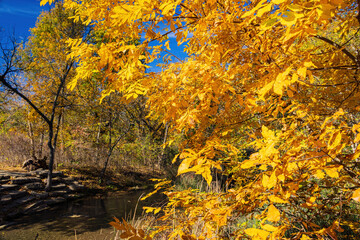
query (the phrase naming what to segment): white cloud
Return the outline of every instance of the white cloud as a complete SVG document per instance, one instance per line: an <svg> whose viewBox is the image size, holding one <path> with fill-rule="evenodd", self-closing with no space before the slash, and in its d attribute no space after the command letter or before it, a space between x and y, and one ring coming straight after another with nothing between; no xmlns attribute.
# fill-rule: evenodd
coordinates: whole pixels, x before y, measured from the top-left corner
<svg viewBox="0 0 360 240"><path fill-rule="evenodd" d="M16 6L12 6L1 3L1 0L0 1L0 13L4 13L16 15L25 15L38 16L39 14L39 10L37 9L31 9L23 8Z"/></svg>

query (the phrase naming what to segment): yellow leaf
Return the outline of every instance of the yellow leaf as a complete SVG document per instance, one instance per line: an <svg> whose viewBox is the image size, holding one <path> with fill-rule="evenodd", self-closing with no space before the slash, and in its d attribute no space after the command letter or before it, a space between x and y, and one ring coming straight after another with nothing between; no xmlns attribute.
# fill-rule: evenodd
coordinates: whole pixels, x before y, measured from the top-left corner
<svg viewBox="0 0 360 240"><path fill-rule="evenodd" d="M280 219L280 213L278 209L272 204L271 204L268 209L267 218L267 220L274 222L278 222Z"/></svg>
<svg viewBox="0 0 360 240"><path fill-rule="evenodd" d="M189 168L192 163L193 159L191 158L186 158L188 159L184 159L181 163L178 168L178 175L182 174L183 173Z"/></svg>
<svg viewBox="0 0 360 240"><path fill-rule="evenodd" d="M301 78L305 79L306 78L306 74L307 68L306 67L302 67L297 70L297 73Z"/></svg>
<svg viewBox="0 0 360 240"><path fill-rule="evenodd" d="M287 0L273 0L272 2L275 4L280 4L286 1Z"/></svg>
<svg viewBox="0 0 360 240"><path fill-rule="evenodd" d="M262 185L266 188L268 188L268 184L269 178L266 174L264 174L262 180Z"/></svg>
<svg viewBox="0 0 360 240"><path fill-rule="evenodd" d="M210 186L210 185L212 181L212 177L211 173L210 168L206 167L208 168L204 168L204 170L202 174L202 175L206 181L209 186Z"/></svg>
<svg viewBox="0 0 360 240"><path fill-rule="evenodd" d="M162 10L162 14L165 15L166 15L175 8L176 4L167 2L166 1L163 3L164 4L160 6L160 10Z"/></svg>
<svg viewBox="0 0 360 240"><path fill-rule="evenodd" d="M264 124L262 127L262 136L265 138L274 138L274 136L275 136L273 131L269 130Z"/></svg>
<svg viewBox="0 0 360 240"><path fill-rule="evenodd" d="M268 199L273 203L288 203L288 201L286 200L284 200L274 195L270 195L269 197L268 195Z"/></svg>
<svg viewBox="0 0 360 240"><path fill-rule="evenodd" d="M269 83L264 86L264 87L259 90L258 95L259 93L259 97L261 100L265 100L264 99L265 94L269 92L273 87L274 86L274 82L269 82Z"/></svg>
<svg viewBox="0 0 360 240"><path fill-rule="evenodd" d="M262 31L265 31L269 29L275 25L278 21L278 19L276 18L271 18L273 19L269 19L266 21L262 22L261 26L260 26Z"/></svg>
<svg viewBox="0 0 360 240"><path fill-rule="evenodd" d="M170 51L171 50L169 45L169 41L167 41L166 40L165 45L168 51L169 50Z"/></svg>
<svg viewBox="0 0 360 240"><path fill-rule="evenodd" d="M330 146L329 144L328 149L331 149L329 150L336 148L340 143L341 145L341 133L339 132L337 132L333 134L329 141Z"/></svg>
<svg viewBox="0 0 360 240"><path fill-rule="evenodd" d="M254 15L255 12L260 8L261 8L263 3L267 1L268 0L263 0L261 1L253 8L249 11L245 12L241 17L242 18L248 17L249 16Z"/></svg>
<svg viewBox="0 0 360 240"><path fill-rule="evenodd" d="M360 202L360 188L358 189L353 192L352 199L358 202Z"/></svg>
<svg viewBox="0 0 360 240"><path fill-rule="evenodd" d="M270 232L264 230L253 228L249 228L244 230L246 234L250 236L254 239L257 239L266 240L270 233Z"/></svg>
<svg viewBox="0 0 360 240"><path fill-rule="evenodd" d="M317 170L315 174L316 178L321 179L323 179L325 175L323 171L321 170Z"/></svg>
<svg viewBox="0 0 360 240"><path fill-rule="evenodd" d="M257 15L258 17L262 17L263 14L267 12L271 11L272 5L273 4L269 4L264 7L258 10Z"/></svg>
<svg viewBox="0 0 360 240"><path fill-rule="evenodd" d="M360 154L360 144L359 144L356 149L352 157L352 160L354 160L358 158L359 158ZM359 133L358 135L360 135Z"/></svg>
<svg viewBox="0 0 360 240"><path fill-rule="evenodd" d="M340 167L328 168L324 169L327 175L328 175L333 178L338 178L339 176L339 175L338 171L343 168L342 167L341 165Z"/></svg>
<svg viewBox="0 0 360 240"><path fill-rule="evenodd" d="M282 24L289 27L295 24L296 24L297 18L296 18L294 13L290 11L287 11L285 16L282 17L280 21Z"/></svg>
<svg viewBox="0 0 360 240"><path fill-rule="evenodd" d="M276 231L278 228L268 224L266 224L262 226L263 229L267 231L272 232Z"/></svg>
<svg viewBox="0 0 360 240"><path fill-rule="evenodd" d="M286 181L285 180L285 175L283 174L281 174L277 176L278 180L282 182Z"/></svg>
<svg viewBox="0 0 360 240"><path fill-rule="evenodd" d="M50 6L55 0L41 0L40 5L40 6L44 6L45 4L49 3Z"/></svg>
<svg viewBox="0 0 360 240"><path fill-rule="evenodd" d="M277 182L277 178L274 170L270 177L268 181L268 183L267 188L269 189L275 186Z"/></svg>
<svg viewBox="0 0 360 240"><path fill-rule="evenodd" d="M360 141L360 134L357 134L354 140L354 143L356 143Z"/></svg>
<svg viewBox="0 0 360 240"><path fill-rule="evenodd" d="M342 4L344 0L330 0L331 3L335 5L341 5Z"/></svg>
<svg viewBox="0 0 360 240"><path fill-rule="evenodd" d="M290 83L290 81L286 79L291 70L290 66L289 68L286 69L285 72L283 72L277 75L276 79L274 83L274 87L273 88L275 93L279 95L281 95L283 94L283 90L282 90L284 86L288 86Z"/></svg>
<svg viewBox="0 0 360 240"><path fill-rule="evenodd" d="M304 234L303 234L300 240L310 240L311 238Z"/></svg>
<svg viewBox="0 0 360 240"><path fill-rule="evenodd" d="M252 160L246 160L241 163L241 168L243 169L247 169L257 165L258 163Z"/></svg>

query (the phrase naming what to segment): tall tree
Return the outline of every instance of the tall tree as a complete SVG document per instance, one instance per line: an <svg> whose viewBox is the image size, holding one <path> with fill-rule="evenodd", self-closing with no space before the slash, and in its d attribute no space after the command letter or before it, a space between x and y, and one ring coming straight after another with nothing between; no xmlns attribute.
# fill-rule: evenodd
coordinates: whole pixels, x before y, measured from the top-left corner
<svg viewBox="0 0 360 240"><path fill-rule="evenodd" d="M44 121L47 126L48 133L49 165L49 172L47 180L46 190L50 191L52 183L52 173L59 127L61 118L67 102L66 89L66 84L69 80L71 76L71 72L74 67L74 60L66 58L66 54L69 50L66 42L69 37L79 37L83 36L85 31L84 25L80 24L76 24L70 19L72 12L64 9L61 3L57 3L54 8L47 12L43 12L39 17L36 27L31 30L31 35L23 50L19 53L17 44L8 54L3 56L8 56L7 65L1 78L1 82L5 88L18 95L29 104L32 110L32 115L37 117ZM6 77L16 65L25 71L15 76L18 80L17 82L24 82L27 84L20 90L16 84ZM15 66L14 62L21 54L21 62L18 61ZM25 80L20 81L20 77Z"/></svg>
<svg viewBox="0 0 360 240"><path fill-rule="evenodd" d="M76 77L72 82L72 87L84 76L105 69L105 79L111 83L111 87L123 93L125 98L130 99L146 94L151 111L150 117L160 118L168 124L171 132L179 131L186 135L182 148L181 163L177 173L194 172L203 176L207 183L212 183L211 169L221 169L224 164L231 169L236 186L225 193L205 193L187 190L175 193L168 191L169 203L165 208L163 219L172 219L171 226L162 226L159 230L173 229L170 238L199 239L222 237L226 232L220 231L239 215L259 219L258 225L232 230L238 238L270 239L289 238L299 239L320 238L336 239L345 228L348 234L357 235L357 222L349 207L360 202L359 156L360 124L358 113L360 92L358 76L360 52L354 43L359 33L359 2L343 0L310 1L292 0L227 1L223 0L200 1L178 0L150 1L144 0L122 1L82 1L64 0L64 7L77 11L74 20L84 22L104 31L107 37L114 40L95 48L80 39L69 40L72 46L71 57L76 57L80 62ZM164 64L161 72L144 71L162 52L169 52L169 34L175 34L177 44L186 43L185 51L190 55L186 60ZM252 147L257 151L246 160L240 157L241 148ZM127 38L136 39L141 37L145 39L140 45L128 44ZM200 233L193 233L194 223L203 222ZM53 1L43 0L41 4Z"/></svg>

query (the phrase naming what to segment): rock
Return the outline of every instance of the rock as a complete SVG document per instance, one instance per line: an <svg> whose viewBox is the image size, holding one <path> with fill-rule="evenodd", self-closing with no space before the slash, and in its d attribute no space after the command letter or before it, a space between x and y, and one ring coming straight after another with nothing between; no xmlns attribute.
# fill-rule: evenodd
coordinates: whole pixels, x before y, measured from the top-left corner
<svg viewBox="0 0 360 240"><path fill-rule="evenodd" d="M24 186L26 189L33 190L42 190L44 189L44 185L40 182L31 182L33 183L29 183Z"/></svg>
<svg viewBox="0 0 360 240"><path fill-rule="evenodd" d="M35 156L34 155L32 159L29 159L23 162L22 168L23 168L29 171L33 171L40 168L45 169L49 168L48 167L46 163L47 156L45 156L42 158L40 159Z"/></svg>
<svg viewBox="0 0 360 240"><path fill-rule="evenodd" d="M68 191L64 190L58 190L56 191L51 191L49 194L50 197L55 197L62 196L68 193Z"/></svg>
<svg viewBox="0 0 360 240"><path fill-rule="evenodd" d="M23 210L25 214L31 214L37 212L39 212L40 209L41 211L49 208L48 205L46 205L44 201L37 201L37 202L27 205Z"/></svg>
<svg viewBox="0 0 360 240"><path fill-rule="evenodd" d="M12 172L0 170L0 224L4 224L5 220L17 217L26 214L31 214L48 209L49 207L66 201L83 197L85 194L77 193L83 190L86 188L77 181L78 178L70 177L64 177L64 174L60 171L53 171L53 184L50 192L45 192L45 186L46 178L48 174L48 170L39 169L29 173L17 172Z"/></svg>
<svg viewBox="0 0 360 240"><path fill-rule="evenodd" d="M42 178L42 179L47 177L48 176L48 172L50 171L46 170L40 170L42 171L37 171L37 175L41 178Z"/></svg>
<svg viewBox="0 0 360 240"><path fill-rule="evenodd" d="M18 209L15 209L9 213L7 214L7 218L11 218L10 219L18 217L22 215L22 211L21 210L17 208Z"/></svg>
<svg viewBox="0 0 360 240"><path fill-rule="evenodd" d="M16 200L16 202L20 205L27 203L35 199L35 197L31 195L27 196L26 196Z"/></svg>
<svg viewBox="0 0 360 240"><path fill-rule="evenodd" d="M34 182L39 182L40 180L38 178L34 177L18 177L11 180L12 185L13 184L22 184Z"/></svg>
<svg viewBox="0 0 360 240"><path fill-rule="evenodd" d="M83 194L79 193L73 194L75 193L67 193L69 194L65 194L63 197L66 199L72 200L80 198L86 196Z"/></svg>
<svg viewBox="0 0 360 240"><path fill-rule="evenodd" d="M43 178L47 178L49 170L44 170L37 172L38 177L39 175L43 180ZM63 172L59 171L55 171L52 173L52 177L54 178L59 177L63 177Z"/></svg>
<svg viewBox="0 0 360 240"><path fill-rule="evenodd" d="M2 198L0 200L2 205L7 204L12 200L11 195L5 195L0 197Z"/></svg>
<svg viewBox="0 0 360 240"><path fill-rule="evenodd" d="M34 193L36 192L32 193L31 194L37 199L44 199L48 197L49 197L49 193L47 192Z"/></svg>
<svg viewBox="0 0 360 240"><path fill-rule="evenodd" d="M14 184L4 184L0 186L0 192L12 190L18 188L18 185Z"/></svg>
<svg viewBox="0 0 360 240"><path fill-rule="evenodd" d="M62 197L58 197L53 199L44 200L45 204L46 204L50 206L65 202L66 200L66 199Z"/></svg>
<svg viewBox="0 0 360 240"><path fill-rule="evenodd" d="M75 178L73 177L65 177L67 178L63 178L63 181L68 184L73 182L78 179Z"/></svg>
<svg viewBox="0 0 360 240"><path fill-rule="evenodd" d="M60 177L56 177L52 179L52 183L53 185L61 183L64 183L64 180Z"/></svg>
<svg viewBox="0 0 360 240"><path fill-rule="evenodd" d="M74 182L68 186L70 190L77 192L78 191L82 191L84 188L84 186L75 181L76 182Z"/></svg>
<svg viewBox="0 0 360 240"><path fill-rule="evenodd" d="M52 176L54 177L52 178L59 177L63 177L64 176L63 172L59 171L54 171Z"/></svg>
<svg viewBox="0 0 360 240"><path fill-rule="evenodd" d="M0 185L7 184L8 184L10 180L8 179L2 179L4 180L0 180Z"/></svg>
<svg viewBox="0 0 360 240"><path fill-rule="evenodd" d="M0 230L2 230L8 227L16 224L16 222L6 222L5 224L1 225L0 226Z"/></svg>
<svg viewBox="0 0 360 240"><path fill-rule="evenodd" d="M65 184L56 184L52 185L52 188L50 189L54 190L58 190L63 189L67 187Z"/></svg>
<svg viewBox="0 0 360 240"><path fill-rule="evenodd" d="M48 209L50 208L50 207L44 203L45 204L43 204L32 209L28 212L25 213L27 214L37 213Z"/></svg>
<svg viewBox="0 0 360 240"><path fill-rule="evenodd" d="M6 175L0 174L0 180L9 180L10 178L10 176Z"/></svg>
<svg viewBox="0 0 360 240"><path fill-rule="evenodd" d="M22 197L27 195L28 193L25 191L18 190L15 190L8 192L9 193L5 196L10 196L12 200L14 200Z"/></svg>

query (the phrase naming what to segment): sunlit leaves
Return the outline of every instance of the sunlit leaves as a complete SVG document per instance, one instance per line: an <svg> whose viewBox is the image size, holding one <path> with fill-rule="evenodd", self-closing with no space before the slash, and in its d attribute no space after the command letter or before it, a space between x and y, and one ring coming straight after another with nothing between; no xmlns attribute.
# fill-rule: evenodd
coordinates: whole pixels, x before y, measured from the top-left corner
<svg viewBox="0 0 360 240"><path fill-rule="evenodd" d="M280 212L275 206L271 204L268 209L267 216L267 220L274 222L278 222L280 219Z"/></svg>
<svg viewBox="0 0 360 240"><path fill-rule="evenodd" d="M118 219L115 216L114 219L115 221L108 223L111 225L116 229L120 231L121 231L120 236L120 238L124 239L135 240L151 240L151 237L146 235L144 231L141 228L137 229L133 227L133 226L129 224L124 220L122 222Z"/></svg>
<svg viewBox="0 0 360 240"><path fill-rule="evenodd" d="M217 194L189 190L167 192L169 203L164 209L164 219L178 221L176 226L160 226L158 231L172 229L171 238L182 237L217 238L220 233L215 231L227 224L235 214L262 212L257 218L261 221L260 226L252 226L235 233L256 239L283 239L287 230L294 233L292 237L305 239L313 234L335 236L335 216L349 216L350 212L343 208L351 196L348 190L359 186L357 161L360 155L359 112L359 97L357 56L358 6L354 3L339 0L323 1L291 1L283 0L265 1L149 1L145 0L123 1L78 1L65 0L65 5L78 13L74 19L82 21L105 33L107 41L97 46L76 40L69 41L72 48L70 55L79 61L78 71L71 87L94 73L103 72L110 90L121 92L126 100L134 99L139 96L146 96L151 117L170 124L170 131L184 136L179 157L178 175L194 173L201 176L210 188L214 182L214 173L225 169L231 174L235 184L226 192ZM155 73L150 66L164 51L169 55L171 41L181 44L185 42L188 58L163 63ZM191 232L192 226L200 221L203 225L199 234ZM255 152L246 157L240 156L241 149L253 148ZM336 212L327 223L318 223L330 212ZM354 191L353 199L358 199L358 192ZM141 39L135 45L130 39ZM265 221L272 222L277 226L268 225ZM337 207L328 209L329 204Z"/></svg>
<svg viewBox="0 0 360 240"><path fill-rule="evenodd" d="M354 191L352 195L352 199L356 201L360 202L360 189L358 189Z"/></svg>

